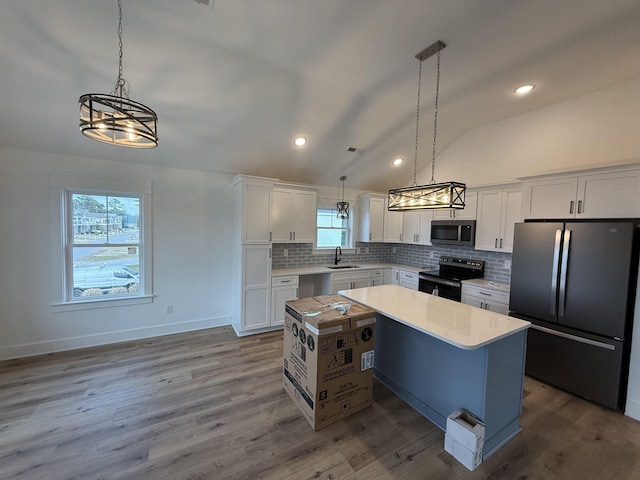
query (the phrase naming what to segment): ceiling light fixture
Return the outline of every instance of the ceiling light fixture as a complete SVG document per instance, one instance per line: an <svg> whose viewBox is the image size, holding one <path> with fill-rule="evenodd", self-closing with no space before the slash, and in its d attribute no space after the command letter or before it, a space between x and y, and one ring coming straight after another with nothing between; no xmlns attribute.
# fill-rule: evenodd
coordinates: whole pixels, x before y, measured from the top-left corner
<svg viewBox="0 0 640 480"><path fill-rule="evenodd" d="M396 166L400 166L404 161L404 159L400 157L397 158L396 158L392 161L392 165L398 167Z"/></svg>
<svg viewBox="0 0 640 480"><path fill-rule="evenodd" d="M341 219L347 219L349 216L349 202L345 202L344 197L344 182L348 177L343 175L339 178L342 183L342 201L337 202L337 217Z"/></svg>
<svg viewBox="0 0 640 480"><path fill-rule="evenodd" d="M299 136L294 139L294 145L298 147L303 147L305 146L307 142L307 138L303 136Z"/></svg>
<svg viewBox="0 0 640 480"><path fill-rule="evenodd" d="M417 104L415 145L413 183L411 187L389 190L388 197L388 211L402 211L424 209L441 209L450 208L461 209L465 207L465 198L466 184L457 182L436 183L434 178L435 166L437 124L440 75L440 62L441 52L446 46L443 42L437 41L414 56L420 61L419 66ZM418 150L420 107L420 97L422 66L422 61L437 53L437 70L435 100L431 171L431 180L428 185L418 186L416 182Z"/></svg>
<svg viewBox="0 0 640 480"><path fill-rule="evenodd" d="M133 148L152 148L158 146L157 125L158 119L156 113L147 106L129 99L129 84L123 77L122 58L123 54L122 31L122 7L121 0L118 1L119 70L114 89L110 94L86 94L79 97L80 115L79 129L84 135L94 140L115 145Z"/></svg>
<svg viewBox="0 0 640 480"><path fill-rule="evenodd" d="M531 84L526 84L518 87L514 90L515 93L519 95L525 95L531 92L535 87L535 85Z"/></svg>

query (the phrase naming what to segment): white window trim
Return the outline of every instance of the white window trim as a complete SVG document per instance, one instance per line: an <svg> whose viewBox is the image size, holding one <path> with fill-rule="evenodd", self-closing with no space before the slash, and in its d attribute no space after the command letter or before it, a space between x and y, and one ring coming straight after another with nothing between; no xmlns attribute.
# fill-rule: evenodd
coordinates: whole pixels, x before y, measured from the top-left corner
<svg viewBox="0 0 640 480"><path fill-rule="evenodd" d="M356 240L355 224L356 226L355 217L355 211L354 206L355 202L349 200L350 204L349 215L349 225L347 229L351 245L350 247L342 247L342 254L351 253L356 253L357 251L355 244ZM330 197L317 198L316 215L317 220L317 210L321 208L335 208L335 204L342 199L339 198L335 199ZM316 224L312 253L315 255L333 253L337 247L317 247L317 232L318 228Z"/></svg>
<svg viewBox="0 0 640 480"><path fill-rule="evenodd" d="M152 286L152 207L151 202L152 182L120 179L115 178L57 173L51 173L49 181L51 198L52 259L51 278L52 291L51 306L57 312L149 303L153 301ZM67 300L66 284L65 245L65 195L68 190L79 191L96 194L133 194L142 196L141 212L142 224L140 235L140 242L143 246L140 261L141 282L139 293L131 296Z"/></svg>

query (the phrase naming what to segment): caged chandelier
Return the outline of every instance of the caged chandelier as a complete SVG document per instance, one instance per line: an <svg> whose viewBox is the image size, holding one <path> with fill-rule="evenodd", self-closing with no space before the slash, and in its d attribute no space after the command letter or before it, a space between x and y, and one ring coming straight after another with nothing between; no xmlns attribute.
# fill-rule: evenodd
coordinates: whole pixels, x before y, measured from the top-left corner
<svg viewBox="0 0 640 480"><path fill-rule="evenodd" d="M342 201L337 202L337 218L343 219L347 219L349 216L349 202L344 201L344 182L348 177L343 175L339 178L342 183Z"/></svg>
<svg viewBox="0 0 640 480"><path fill-rule="evenodd" d="M434 178L438 108L440 73L440 53L446 46L443 42L437 41L414 56L420 61L419 66L415 145L413 183L411 187L388 190L388 211L403 211L425 209L463 209L465 205L465 193L466 187L465 183L454 182L436 183ZM436 87L434 107L434 120L431 171L431 182L427 185L418 186L416 182L419 130L421 81L422 71L422 61L437 53L437 68Z"/></svg>
<svg viewBox="0 0 640 480"><path fill-rule="evenodd" d="M108 94L84 94L79 98L80 116L79 128L84 135L94 140L105 143L132 148L152 148L158 146L157 125L158 119L156 113L147 106L129 99L129 84L123 77L122 59L123 55L122 30L122 2L118 0L119 70L114 89Z"/></svg>

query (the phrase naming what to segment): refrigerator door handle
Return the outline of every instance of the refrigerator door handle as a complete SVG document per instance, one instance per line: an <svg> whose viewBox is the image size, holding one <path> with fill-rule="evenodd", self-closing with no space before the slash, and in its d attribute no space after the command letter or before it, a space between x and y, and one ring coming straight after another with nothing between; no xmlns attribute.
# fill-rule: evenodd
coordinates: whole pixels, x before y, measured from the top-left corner
<svg viewBox="0 0 640 480"><path fill-rule="evenodd" d="M558 317L563 318L565 314L566 286L569 251L570 246L571 230L565 230L564 235L562 254L560 277L559 294L559 300Z"/></svg>
<svg viewBox="0 0 640 480"><path fill-rule="evenodd" d="M615 345L597 341L563 332L562 332L545 327L533 324L531 324L530 328L552 335L564 338L586 344L597 347L602 348L609 350L614 350L616 349Z"/></svg>
<svg viewBox="0 0 640 480"><path fill-rule="evenodd" d="M556 305L558 270L559 261L560 253L560 247L562 236L562 230L557 228L555 239L553 255L553 263L551 283L551 295L550 310L550 314L555 316L556 312Z"/></svg>

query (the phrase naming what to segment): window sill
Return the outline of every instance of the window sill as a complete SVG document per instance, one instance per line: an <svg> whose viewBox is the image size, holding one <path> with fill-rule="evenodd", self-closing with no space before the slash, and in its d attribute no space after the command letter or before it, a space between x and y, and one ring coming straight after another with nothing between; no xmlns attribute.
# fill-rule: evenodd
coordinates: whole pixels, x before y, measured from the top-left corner
<svg viewBox="0 0 640 480"><path fill-rule="evenodd" d="M81 300L69 302L53 304L51 305L53 313L58 313L72 311L77 311L101 308L106 308L124 306L153 303L153 295L142 295L128 298L91 299L89 300Z"/></svg>
<svg viewBox="0 0 640 480"><path fill-rule="evenodd" d="M318 255L335 254L335 247L331 247L333 248L315 248L311 251L313 255ZM357 253L356 248L341 248L342 254L353 254Z"/></svg>

